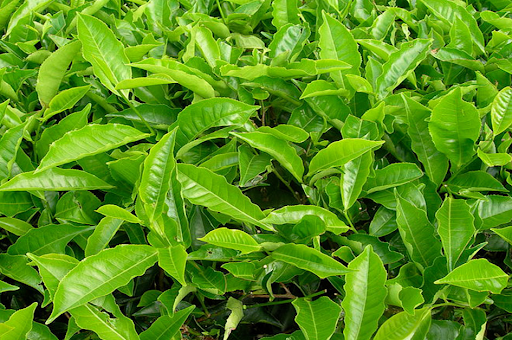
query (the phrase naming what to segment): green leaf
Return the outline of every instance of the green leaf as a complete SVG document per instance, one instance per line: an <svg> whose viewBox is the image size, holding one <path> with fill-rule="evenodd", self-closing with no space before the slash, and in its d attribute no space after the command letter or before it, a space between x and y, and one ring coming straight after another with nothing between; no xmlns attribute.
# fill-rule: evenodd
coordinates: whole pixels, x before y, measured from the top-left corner
<svg viewBox="0 0 512 340"><path fill-rule="evenodd" d="M388 60L383 64L382 73L376 80L376 92L381 99L386 96L405 80L426 57L432 44L432 41L427 39L416 39L409 42L406 42L402 44L399 50L391 54Z"/></svg>
<svg viewBox="0 0 512 340"><path fill-rule="evenodd" d="M21 4L10 18L9 24L6 31L6 35L10 35L14 28L15 28L22 22L26 22L24 19L31 16L35 12L39 12L52 3L52 0L33 0L29 1L26 1ZM18 2L13 2L16 4Z"/></svg>
<svg viewBox="0 0 512 340"><path fill-rule="evenodd" d="M64 277L60 283L55 294L54 305L52 313L46 323L50 323L60 315L66 311L82 305L97 298L108 294L116 289L125 285L134 277L142 275L146 270L157 262L157 252L154 248L144 245L120 245L111 249L106 249L95 255L89 257L83 260Z"/></svg>
<svg viewBox="0 0 512 340"><path fill-rule="evenodd" d="M497 234L504 240L510 244L512 245L512 226L508 226L510 227L498 228L491 228L492 231Z"/></svg>
<svg viewBox="0 0 512 340"><path fill-rule="evenodd" d="M97 209L95 211L105 216L110 217L116 219L118 219L132 223L136 223L140 224L142 222L138 218L129 212L122 208L116 205L110 204L106 204L108 205L104 205Z"/></svg>
<svg viewBox="0 0 512 340"><path fill-rule="evenodd" d="M342 302L342 306L345 313L344 324L345 322L344 337L347 339L370 339L372 335L377 329L379 320L385 309L385 300L387 293L385 286L386 278L386 271L379 256L374 253L371 246L367 246L361 254L349 264L348 268L355 271L346 274L344 288L346 295Z"/></svg>
<svg viewBox="0 0 512 340"><path fill-rule="evenodd" d="M289 60L294 61L302 50L305 43L311 32L309 28L298 25L287 24L278 28L278 31L274 34L273 39L268 46L270 50L269 54L272 59L279 55L289 55Z"/></svg>
<svg viewBox="0 0 512 340"><path fill-rule="evenodd" d="M499 166L503 166L509 164L512 160L512 156L506 153L487 153L483 152L479 147L477 150L477 154L484 164L490 167Z"/></svg>
<svg viewBox="0 0 512 340"><path fill-rule="evenodd" d="M463 200L447 197L438 211L437 210L436 216L438 223L438 233L439 233L448 265L448 270L452 271L462 253L473 237L475 232L474 223L474 218L471 213L469 205Z"/></svg>
<svg viewBox="0 0 512 340"><path fill-rule="evenodd" d="M224 327L225 331L223 340L227 340L232 331L235 330L242 319L244 314L243 310L243 303L240 301L231 297L229 297L226 308L232 311L228 318Z"/></svg>
<svg viewBox="0 0 512 340"><path fill-rule="evenodd" d="M323 23L318 29L319 38L318 45L320 48L320 58L325 59L330 59L339 60L348 63L353 67L349 70L333 72L331 75L337 85L344 85L344 82L342 74L354 74L359 75L359 68L361 64L361 57L358 51L357 45L350 31L339 21L333 18L325 12L322 12Z"/></svg>
<svg viewBox="0 0 512 340"><path fill-rule="evenodd" d="M225 269L236 277L241 278L247 280L254 280L255 275L257 267L256 267L255 263L251 262L226 262L221 267Z"/></svg>
<svg viewBox="0 0 512 340"><path fill-rule="evenodd" d="M28 266L27 262L28 260L26 256L22 255L10 255L3 252L0 256L0 273L14 280L25 284L36 289L42 294L43 290L40 284L41 282L41 278L35 269Z"/></svg>
<svg viewBox="0 0 512 340"><path fill-rule="evenodd" d="M478 26L476 19L466 10L465 6L462 6L458 3L449 1L437 0L430 1L426 0L421 0L421 3L428 8L430 12L440 19L447 25L453 25L457 18L459 19L467 25L473 39L473 43L483 54L485 50L484 45L484 38Z"/></svg>
<svg viewBox="0 0 512 340"><path fill-rule="evenodd" d="M81 43L78 41L74 41L63 46L54 52L41 64L37 78L36 89L40 102L43 107L47 107L56 94L69 66L74 58L81 48Z"/></svg>
<svg viewBox="0 0 512 340"><path fill-rule="evenodd" d="M4 339L15 340L23 340L27 339L27 335L32 328L32 321L34 316L34 312L38 304L35 302L29 306L23 309L21 309L12 314L9 319L5 322L0 324L0 337Z"/></svg>
<svg viewBox="0 0 512 340"><path fill-rule="evenodd" d="M443 278L433 282L436 284L448 284L477 291L490 291L495 294L500 294L502 290L506 287L509 277L502 269L485 259L481 258L482 259L471 260L456 268Z"/></svg>
<svg viewBox="0 0 512 340"><path fill-rule="evenodd" d="M222 272L216 271L210 267L204 269L198 266L194 266L187 269L187 271L190 276L192 282L197 288L208 291L214 294L221 295L225 293L226 289L226 278Z"/></svg>
<svg viewBox="0 0 512 340"><path fill-rule="evenodd" d="M1 217L0 220L0 228L2 228L7 231L14 234L14 235L21 236L25 234L31 230L34 229L30 224L24 221L18 219L7 217Z"/></svg>
<svg viewBox="0 0 512 340"><path fill-rule="evenodd" d="M512 199L510 196L490 195L486 196L486 200L480 200L478 203L478 214L481 220L481 224L476 224L477 229L482 230L486 230L498 226L502 224L509 223L512 218Z"/></svg>
<svg viewBox="0 0 512 340"><path fill-rule="evenodd" d="M254 153L253 149L245 145L240 145L238 149L238 157L240 172L240 177L239 186L243 187L251 180L264 171L271 165L271 156L265 153L257 154Z"/></svg>
<svg viewBox="0 0 512 340"><path fill-rule="evenodd" d="M20 287L13 285L7 283L3 281L0 281L0 293L8 291L15 291L20 289Z"/></svg>
<svg viewBox="0 0 512 340"><path fill-rule="evenodd" d="M28 258L33 262L29 263L38 267L40 276L42 277L44 284L48 291L49 297L53 300L59 283L65 275L79 263L79 261L71 256L60 254L48 254L40 256L37 256L33 254L27 254Z"/></svg>
<svg viewBox="0 0 512 340"><path fill-rule="evenodd" d="M425 268L431 265L440 254L441 248L441 243L435 238L435 229L428 219L425 210L418 208L395 191L397 203L396 208L398 229L411 259Z"/></svg>
<svg viewBox="0 0 512 340"><path fill-rule="evenodd" d="M466 173L451 177L447 183L447 185L454 189L454 191L466 190L471 191L506 191L502 184L491 175L489 173L482 171L471 171Z"/></svg>
<svg viewBox="0 0 512 340"><path fill-rule="evenodd" d="M115 87L121 80L131 79L131 68L127 65L129 61L125 54L123 44L117 40L114 34L103 21L89 15L79 14L77 23L78 37L82 44L82 53L85 59L93 65L94 73L107 88L114 93L117 93Z"/></svg>
<svg viewBox="0 0 512 340"><path fill-rule="evenodd" d="M138 130L126 125L118 124L90 124L80 129L68 132L63 137L51 144L48 152L41 161L37 170L38 172L87 157L98 154L147 137L150 135L143 133Z"/></svg>
<svg viewBox="0 0 512 340"><path fill-rule="evenodd" d="M217 61L221 59L220 49L218 43L213 37L212 31L205 27L199 25L195 25L193 29L192 34L194 34L195 42L197 47L201 52L204 57L210 66L213 68L217 65Z"/></svg>
<svg viewBox="0 0 512 340"><path fill-rule="evenodd" d="M503 31L510 31L510 27L512 27L512 19L505 17L507 16L499 17L501 16L497 13L490 11L484 11L480 13L480 15L481 19L493 25L499 29Z"/></svg>
<svg viewBox="0 0 512 340"><path fill-rule="evenodd" d="M311 272L321 278L325 278L330 276L343 275L351 271L339 262L317 250L301 244L287 244L278 248L272 252L272 257L277 260L293 265L297 267Z"/></svg>
<svg viewBox="0 0 512 340"><path fill-rule="evenodd" d="M388 291L387 303L401 307L408 313L413 316L415 312L414 308L418 306L425 302L422 293L421 289L409 286L405 287L398 283L394 283L390 284L389 281L387 285ZM402 283L407 285L407 282Z"/></svg>
<svg viewBox="0 0 512 340"><path fill-rule="evenodd" d="M14 11L16 10L19 3L19 0L10 0L12 1L3 2L0 6L1 11L0 12L0 30L4 31L3 30L7 25Z"/></svg>
<svg viewBox="0 0 512 340"><path fill-rule="evenodd" d="M253 147L267 153L279 161L280 164L286 169L302 184L302 178L304 171L304 167L301 159L297 154L294 148L282 139L278 138L271 134L260 132L236 133L231 132L232 135L246 142Z"/></svg>
<svg viewBox="0 0 512 340"><path fill-rule="evenodd" d="M230 216L235 219L257 225L265 229L270 229L270 227L261 221L265 216L259 207L251 202L249 198L242 193L238 188L228 183L224 177L216 174L206 168L201 168L186 164L178 164L178 179L182 185L183 196L194 204L206 206L210 209Z"/></svg>
<svg viewBox="0 0 512 340"><path fill-rule="evenodd" d="M327 230L337 234L345 232L349 229L344 222L339 219L336 215L328 210L318 206L310 205L290 205L273 211L264 219L260 222L271 224L297 224L306 216L317 216L325 223Z"/></svg>
<svg viewBox="0 0 512 340"><path fill-rule="evenodd" d="M202 98L211 98L215 97L215 91L212 85L224 88L226 84L217 81L207 74L202 72L197 69L186 66L171 59L158 59L148 58L136 63L129 64L130 66L146 70L153 73L164 74L169 76L179 84L189 89Z"/></svg>
<svg viewBox="0 0 512 340"><path fill-rule="evenodd" d="M449 94L443 97L433 110L429 125L429 130L436 148L447 156L455 167L458 168L470 161L475 152L474 145L479 136L481 124L479 114L473 104L463 101L461 89L457 88Z"/></svg>
<svg viewBox="0 0 512 340"><path fill-rule="evenodd" d="M146 87L151 86L177 83L177 81L173 79L167 74L153 74L146 77L135 78L123 80L118 83L115 87L116 90L129 89L140 87Z"/></svg>
<svg viewBox="0 0 512 340"><path fill-rule="evenodd" d="M344 209L346 211L351 207L359 197L371 171L371 167L373 163L373 156L371 152L367 152L362 155L344 164L341 169L342 173L340 176L340 186Z"/></svg>
<svg viewBox="0 0 512 340"><path fill-rule="evenodd" d="M195 103L186 107L179 115L176 123L179 127L176 136L176 150L195 139L204 132L214 127L227 126L241 126L247 122L250 117L258 108L258 106L249 105L229 98L212 98Z"/></svg>
<svg viewBox="0 0 512 340"><path fill-rule="evenodd" d="M331 143L326 148L319 151L311 160L307 177L323 170L329 169L333 167L339 167L371 150L375 149L381 146L385 142L379 141L370 141L370 140L354 138L355 139L345 139Z"/></svg>
<svg viewBox="0 0 512 340"><path fill-rule="evenodd" d="M6 183L0 186L0 191L42 191L55 191L86 190L111 189L111 185L88 173L83 171L70 169L51 168L46 170L37 172L27 172L19 174Z"/></svg>
<svg viewBox="0 0 512 340"><path fill-rule="evenodd" d="M182 110L178 108L172 108L167 105L161 104L141 104L133 108L129 108L119 112L112 112L106 115L107 118L118 117L124 118L133 122L143 123L137 112L142 116L146 123L155 128L167 131L170 125L176 121L177 114Z"/></svg>
<svg viewBox="0 0 512 340"><path fill-rule="evenodd" d="M222 227L211 231L203 237L198 239L201 241L225 248L239 250L243 254L260 251L261 247L250 235L240 230L234 229L230 229Z"/></svg>
<svg viewBox="0 0 512 340"><path fill-rule="evenodd" d="M279 138L295 143L301 143L305 141L305 140L309 138L309 134L301 128L291 125L284 124L280 124L272 128L265 126L258 128L258 131L269 133Z"/></svg>
<svg viewBox="0 0 512 340"><path fill-rule="evenodd" d="M8 254L15 255L24 255L27 253L32 253L37 255L41 255L49 253L58 253L63 254L66 246L72 239L88 231L90 231L95 227L83 226L76 226L65 224L61 224L57 225L49 225L37 228L33 228L22 236L20 236L16 242L8 248Z"/></svg>
<svg viewBox="0 0 512 340"><path fill-rule="evenodd" d="M374 176L369 178L368 178L364 187L368 195L373 192L385 190L394 187L410 182L422 176L423 174L416 164L402 162L404 163L397 163L391 164L382 169L376 170Z"/></svg>
<svg viewBox="0 0 512 340"><path fill-rule="evenodd" d="M312 301L303 298L295 299L292 303L297 313L295 320L299 326L307 340L317 340L330 339L334 332L341 312L341 307L329 298L324 296Z"/></svg>
<svg viewBox="0 0 512 340"><path fill-rule="evenodd" d="M57 114L66 110L73 108L89 91L92 86L86 85L87 86L75 87L68 89L62 91L52 98L48 106L48 108L44 113L43 120L45 121Z"/></svg>
<svg viewBox="0 0 512 340"><path fill-rule="evenodd" d="M190 306L175 313L171 316L165 315L160 317L146 330L140 334L140 340L162 340L173 339L175 335L179 333L181 327L191 313L195 308L195 306Z"/></svg>
<svg viewBox="0 0 512 340"><path fill-rule="evenodd" d="M22 124L8 130L4 134L0 140L0 182L10 176L11 170L14 163L16 154L20 146L25 128L25 124Z"/></svg>
<svg viewBox="0 0 512 340"><path fill-rule="evenodd" d="M426 174L432 182L438 185L444 180L449 166L447 157L444 154L437 150L428 129L427 119L432 115L430 110L417 102L407 97L402 95L404 101L407 118L408 127L407 132L411 139L411 147L422 164Z"/></svg>
<svg viewBox="0 0 512 340"><path fill-rule="evenodd" d="M327 81L323 80L315 80L310 83L308 83L306 87L303 91L300 99L304 99L318 96L335 95L343 95L347 93L347 90L338 88L333 84Z"/></svg>
<svg viewBox="0 0 512 340"><path fill-rule="evenodd" d="M87 124L87 119L91 109L91 105L87 105L83 110L71 114L62 119L59 123L50 127L44 129L39 140L37 140L35 150L39 158L41 159L45 156L48 151L51 144L65 135L67 132L82 128Z"/></svg>
<svg viewBox="0 0 512 340"><path fill-rule="evenodd" d="M394 315L385 322L379 329L374 339L377 340L400 340L404 339L415 340L424 340L430 328L431 320L431 308L426 307L415 311L414 316L404 311Z"/></svg>
<svg viewBox="0 0 512 340"><path fill-rule="evenodd" d="M116 233L123 222L123 220L110 217L104 217L94 229L94 231L91 236L87 239L87 244L85 250L85 254L87 257L98 253L107 247L109 243Z"/></svg>
<svg viewBox="0 0 512 340"><path fill-rule="evenodd" d="M173 153L176 133L175 129L162 137L159 142L152 147L149 154L144 163L144 170L142 174L141 181L139 188L139 196L145 204L146 213L151 221L161 215L164 209L164 204L168 193L172 185L176 185L172 182L173 176L175 179L175 172L176 164Z"/></svg>
<svg viewBox="0 0 512 340"><path fill-rule="evenodd" d="M377 211L372 220L370 224L369 230L369 234L375 236L379 237L387 235L394 231L398 228L396 221L396 213L392 210L390 210L383 206L381 206Z"/></svg>
<svg viewBox="0 0 512 340"><path fill-rule="evenodd" d="M158 262L159 266L163 269L170 275L178 281L182 286L186 286L185 275L185 270L187 258L187 252L184 246L180 245L175 246L171 246L167 248L162 248L158 249Z"/></svg>
<svg viewBox="0 0 512 340"><path fill-rule="evenodd" d="M273 19L272 20L272 24L278 29L287 24L300 24L298 4L298 0L277 0L272 2L273 11L272 12Z"/></svg>
<svg viewBox="0 0 512 340"><path fill-rule="evenodd" d="M135 340L139 338L132 320L126 317L120 318L112 318L105 312L101 312L98 308L88 304L70 310L71 315L75 320L75 321L80 328L94 331L102 339L112 339Z"/></svg>

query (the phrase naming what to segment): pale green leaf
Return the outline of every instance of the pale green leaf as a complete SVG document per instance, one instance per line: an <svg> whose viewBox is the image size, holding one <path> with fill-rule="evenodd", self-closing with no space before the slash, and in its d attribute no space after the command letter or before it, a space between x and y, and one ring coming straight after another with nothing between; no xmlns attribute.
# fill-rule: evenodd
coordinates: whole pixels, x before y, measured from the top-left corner
<svg viewBox="0 0 512 340"><path fill-rule="evenodd" d="M295 319L307 340L319 340L330 339L334 332L341 312L341 307L329 298L324 296L312 301L304 298L300 298L293 301L292 304L297 312Z"/></svg>
<svg viewBox="0 0 512 340"><path fill-rule="evenodd" d="M27 335L32 328L32 321L34 316L34 312L38 304L35 302L29 306L23 309L21 309L12 314L8 320L0 325L0 338L4 339L15 340L23 340L27 339Z"/></svg>
<svg viewBox="0 0 512 340"><path fill-rule="evenodd" d="M334 167L339 167L371 150L375 149L381 146L385 142L379 141L372 141L364 139L352 138L354 139L345 139L331 143L326 148L319 151L311 160L309 168L308 177L318 172Z"/></svg>
<svg viewBox="0 0 512 340"><path fill-rule="evenodd" d="M131 78L131 68L127 65L129 61L124 52L123 44L117 40L114 34L104 22L94 17L88 15L80 14L77 23L78 37L82 44L82 51L84 58L93 65L94 73L107 88L117 94L115 87L120 81Z"/></svg>
<svg viewBox="0 0 512 340"><path fill-rule="evenodd" d="M231 134L244 141L253 147L267 153L277 160L286 169L301 183L304 171L304 167L301 159L293 147L289 145L286 141L271 134L260 132L236 133L231 132Z"/></svg>
<svg viewBox="0 0 512 340"><path fill-rule="evenodd" d="M339 262L327 255L317 250L301 244L287 244L278 248L272 252L272 257L277 260L290 264L313 273L321 278L325 278L330 276L343 275L351 271Z"/></svg>
<svg viewBox="0 0 512 340"><path fill-rule="evenodd" d="M489 262L488 260L482 258L480 259L471 260L456 268L444 277L434 282L437 284L448 284L452 285L477 291L490 291L496 294L500 294L502 290L506 287L509 277L501 268Z"/></svg>
<svg viewBox="0 0 512 340"><path fill-rule="evenodd" d="M50 191L88 190L109 189L114 187L98 178L84 171L69 169L51 168L46 170L37 172L27 172L19 174L6 183L0 186L0 191Z"/></svg>
<svg viewBox="0 0 512 340"><path fill-rule="evenodd" d="M438 211L437 210L436 216L438 223L438 233L439 233L448 265L448 270L452 271L462 253L473 237L475 232L474 223L474 219L469 206L464 200L447 197Z"/></svg>
<svg viewBox="0 0 512 340"><path fill-rule="evenodd" d="M184 164L178 164L178 178L182 185L183 196L194 204L205 206L212 210L228 215L235 219L254 224L266 229L270 229L265 223L260 221L265 217L263 213L259 207L251 202L249 198L242 193L238 188L228 183L224 177L216 174L205 168L196 167L192 165Z"/></svg>
<svg viewBox="0 0 512 340"><path fill-rule="evenodd" d="M111 249L106 249L95 255L89 257L83 260L64 277L60 283L55 294L53 311L46 324L51 322L60 315L66 311L82 305L97 298L108 294L112 292L116 289L125 285L133 278L141 275L150 267L156 263L157 259L157 250L147 245L120 245Z"/></svg>
<svg viewBox="0 0 512 340"><path fill-rule="evenodd" d="M181 245L171 246L167 248L162 248L158 249L158 262L159 266L175 279L183 286L186 286L185 277L185 269L187 258L187 253L185 247Z"/></svg>
<svg viewBox="0 0 512 340"><path fill-rule="evenodd" d="M274 224L297 224L306 216L317 216L325 223L327 230L337 234L345 232L350 228L333 213L328 210L318 206L310 205L293 205L272 211L266 218L262 220L263 223Z"/></svg>
<svg viewBox="0 0 512 340"><path fill-rule="evenodd" d="M51 144L49 150L40 163L37 172L64 164L120 147L121 146L150 136L130 126L121 124L90 124L78 130L68 132L63 137Z"/></svg>
<svg viewBox="0 0 512 340"><path fill-rule="evenodd" d="M384 301L388 292L385 287L386 277L386 271L379 256L374 253L371 246L367 246L361 254L349 264L348 268L355 271L346 274L344 288L346 295L342 302L342 306L345 313L344 324L345 322L344 335L346 339L370 339L373 333L377 330L378 322L386 307Z"/></svg>
<svg viewBox="0 0 512 340"><path fill-rule="evenodd" d="M230 229L223 227L211 231L203 237L198 239L201 241L225 248L239 250L243 254L259 251L261 250L261 246L248 234L240 230L234 229Z"/></svg>
<svg viewBox="0 0 512 340"><path fill-rule="evenodd" d="M474 145L479 135L481 124L479 114L473 104L463 101L461 89L457 88L449 94L443 97L436 106L433 111L429 124L429 130L436 148L450 159L456 169L471 160L471 157L475 154Z"/></svg>
<svg viewBox="0 0 512 340"><path fill-rule="evenodd" d="M385 322L379 329L374 339L377 340L402 340L406 339L411 340L424 340L429 330L431 322L431 308L427 307L415 311L414 316L404 311L394 315Z"/></svg>

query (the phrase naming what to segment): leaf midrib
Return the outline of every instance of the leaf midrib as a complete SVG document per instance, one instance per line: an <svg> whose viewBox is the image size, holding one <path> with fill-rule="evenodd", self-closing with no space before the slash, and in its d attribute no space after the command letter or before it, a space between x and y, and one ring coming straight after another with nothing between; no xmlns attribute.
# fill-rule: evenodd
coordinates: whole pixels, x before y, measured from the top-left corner
<svg viewBox="0 0 512 340"><path fill-rule="evenodd" d="M116 275L105 281L101 284L90 290L87 294L83 295L80 299L78 299L72 304L63 304L63 306L66 306L64 310L62 306L61 307L62 312L61 311L59 315L63 312L72 308L84 304L81 302L77 305L77 302L80 301L86 300L86 302L90 301L95 298L90 299L89 297L94 295L94 293L114 280L120 277L134 268L146 262L152 262L152 257L157 257L157 252L147 257L142 260L135 263L127 268L124 269ZM55 294L55 300L57 300L57 294L63 290L59 290L63 281L70 275L76 267L70 271L61 281L57 290ZM54 307L55 311L57 309Z"/></svg>
<svg viewBox="0 0 512 340"><path fill-rule="evenodd" d="M216 193L202 185L201 184L182 172L180 172L181 175L187 177L188 180L192 182L197 186L203 189L216 198L220 201L227 205L231 208L240 213L253 223L261 226L261 222L253 217L249 215L245 212L241 210L227 201L223 198L217 195ZM253 204L252 201L251 204Z"/></svg>

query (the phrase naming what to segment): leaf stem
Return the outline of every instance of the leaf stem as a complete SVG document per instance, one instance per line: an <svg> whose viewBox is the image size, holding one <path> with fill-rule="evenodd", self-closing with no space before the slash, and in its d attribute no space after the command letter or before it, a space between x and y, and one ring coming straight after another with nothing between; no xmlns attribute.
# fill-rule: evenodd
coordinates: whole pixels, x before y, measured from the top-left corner
<svg viewBox="0 0 512 340"><path fill-rule="evenodd" d="M203 310L204 311L207 318L209 318L211 314L210 313L207 308L204 301L204 297L201 295L197 293L195 294L199 301Z"/></svg>
<svg viewBox="0 0 512 340"><path fill-rule="evenodd" d="M244 309L253 308L276 305L285 304L293 302L297 298L292 298L294 299L289 299L280 301L276 301L251 305L244 305ZM328 290L322 290L306 296L302 297L305 298L311 298L322 295L328 292L326 291Z"/></svg>
<svg viewBox="0 0 512 340"><path fill-rule="evenodd" d="M120 93L120 94L123 99L129 106L137 115L141 120L146 127L147 128L149 129L150 133L154 135L155 133L154 129L150 126L139 111L136 106L134 106L128 98L121 92Z"/></svg>
<svg viewBox="0 0 512 340"><path fill-rule="evenodd" d="M226 18L222 8L219 0L216 0L217 5L221 16L224 24L226 24Z"/></svg>
<svg viewBox="0 0 512 340"><path fill-rule="evenodd" d="M293 190L293 189L290 185L279 173L272 165L272 171L276 176L286 187L293 195L296 200L297 200L299 204L303 202L297 192Z"/></svg>
<svg viewBox="0 0 512 340"><path fill-rule="evenodd" d="M349 224L349 229L353 231L355 233L357 233L357 230L356 230L350 217L347 210L344 210L344 215L347 220Z"/></svg>

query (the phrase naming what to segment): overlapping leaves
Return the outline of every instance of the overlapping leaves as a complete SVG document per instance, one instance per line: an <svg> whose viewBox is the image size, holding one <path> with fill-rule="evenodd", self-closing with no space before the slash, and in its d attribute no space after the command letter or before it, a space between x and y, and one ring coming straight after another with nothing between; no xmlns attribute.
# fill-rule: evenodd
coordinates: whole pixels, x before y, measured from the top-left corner
<svg viewBox="0 0 512 340"><path fill-rule="evenodd" d="M511 189L512 64L511 7L507 1L488 0L348 1L245 0L193 1L181 0L115 1L5 0L0 3L0 223L1 230L0 291L4 308L0 314L0 339L170 339L183 338L352 339L476 339L509 337L511 303L509 287L512 206Z"/></svg>

